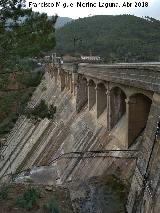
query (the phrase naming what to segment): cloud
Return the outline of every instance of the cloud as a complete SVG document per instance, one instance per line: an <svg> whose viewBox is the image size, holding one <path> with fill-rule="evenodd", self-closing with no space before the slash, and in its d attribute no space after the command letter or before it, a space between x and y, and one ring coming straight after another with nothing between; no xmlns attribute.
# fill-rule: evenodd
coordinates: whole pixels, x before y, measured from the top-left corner
<svg viewBox="0 0 160 213"><path fill-rule="evenodd" d="M160 0L150 0L149 3L149 7L144 9L141 8L137 9L136 9L133 11L135 15L140 16L148 16L153 17L157 19L160 19Z"/></svg>

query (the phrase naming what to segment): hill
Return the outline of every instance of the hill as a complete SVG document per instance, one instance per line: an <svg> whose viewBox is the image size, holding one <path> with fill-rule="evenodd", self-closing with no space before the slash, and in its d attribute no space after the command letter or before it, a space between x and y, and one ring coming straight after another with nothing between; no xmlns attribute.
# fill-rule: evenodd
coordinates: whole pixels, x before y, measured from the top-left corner
<svg viewBox="0 0 160 213"><path fill-rule="evenodd" d="M72 18L64 17L58 17L56 22L55 27L57 29L62 27L73 20Z"/></svg>
<svg viewBox="0 0 160 213"><path fill-rule="evenodd" d="M105 15L107 16L96 16L84 18L80 18L77 20L71 22L56 31L56 35L57 41L56 51L60 54L69 54L73 55L74 53L79 54L89 55L90 51L94 55L99 55L103 57L108 61L156 61L160 59L160 21L147 17L145 19L130 15L125 15L111 16Z"/></svg>

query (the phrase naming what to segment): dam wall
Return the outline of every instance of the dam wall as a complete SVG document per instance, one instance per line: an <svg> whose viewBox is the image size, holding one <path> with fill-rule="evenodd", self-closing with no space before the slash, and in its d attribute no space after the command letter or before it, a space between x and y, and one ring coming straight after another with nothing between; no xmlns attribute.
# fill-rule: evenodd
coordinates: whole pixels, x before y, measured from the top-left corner
<svg viewBox="0 0 160 213"><path fill-rule="evenodd" d="M110 77L100 70L105 67L99 67L100 71L98 75L95 67L81 66L79 72L77 66L70 67L70 65L62 67L49 64L46 68L44 79L35 91L31 100L28 104L28 108L33 108L43 99L49 105L53 104L57 109L53 119L43 119L35 121L28 119L22 115L18 120L15 126L7 138L7 146L2 150L3 158L0 163L0 178L4 179L12 174L30 171L34 168L34 175L36 174L42 182L47 180L48 176L55 183L62 184L66 182L85 180L93 177L114 174L131 186L127 206L128 212L132 212L136 208L135 212L139 212L139 209L146 208L150 209L151 205L147 203L142 205L136 201L137 194L141 200L145 202L146 193L142 193L142 188L148 188L147 184L144 185L144 175L150 175L150 179L154 181L153 188L159 187L158 174L154 180L156 166L159 161L157 158L156 147L159 145L154 146L155 138L160 112L159 104L160 100L159 93L159 82L154 78L149 77L148 83L141 84L133 80L133 68L125 68L121 65L119 69L129 70L130 74L132 78L126 78L124 73L116 77L117 67L111 67L107 68L105 73L112 72ZM158 212L158 202L155 198L155 212ZM148 67L150 73L154 67ZM140 67L142 74L144 67ZM126 79L122 82L122 77ZM138 183L140 178L141 184Z"/></svg>
<svg viewBox="0 0 160 213"><path fill-rule="evenodd" d="M65 153L78 152L83 152L95 150L100 150L113 149L117 150L123 147L117 143L118 139L113 135L110 136L104 123L106 114L106 110L101 114L97 121L94 107L89 113L87 106L87 102L82 108L78 115L77 113L76 104L76 99L69 87L61 91L60 80L55 78L47 71L45 75L45 78L34 93L32 99L27 106L34 107L39 103L41 99L45 100L48 104L52 104L58 108L53 120L44 119L34 122L30 119L27 119L25 116L21 116L17 122L14 128L8 137L8 145L4 152L4 158L1 163L0 176L2 177L8 174L12 174L29 169L35 166L45 166L52 165L52 161L57 157ZM84 161L78 157L77 160L68 158L68 160L63 158L58 161L56 167L61 178L61 183L68 179L79 177L78 173L76 171L80 171L81 165L83 168L85 162L84 177L88 172L88 166L94 164L94 160L98 158L97 164L97 169L91 172L89 176L103 174L103 173L111 163L107 163L110 157L90 157L87 156ZM134 165L133 160L127 160ZM104 166L100 167L98 166L103 162ZM120 123L124 123L124 118L119 124L121 127ZM116 162L116 158L112 160ZM66 162L70 160L70 164ZM118 127L114 129L117 131ZM45 86L46 90L43 90ZM122 165L124 160L122 159ZM63 168L67 165L65 169Z"/></svg>

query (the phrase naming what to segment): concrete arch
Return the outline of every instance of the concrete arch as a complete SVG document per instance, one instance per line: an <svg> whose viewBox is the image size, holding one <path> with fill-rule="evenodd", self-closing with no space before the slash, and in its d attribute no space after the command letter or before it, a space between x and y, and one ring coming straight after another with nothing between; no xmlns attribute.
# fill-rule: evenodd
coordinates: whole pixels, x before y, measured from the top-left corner
<svg viewBox="0 0 160 213"><path fill-rule="evenodd" d="M82 74L81 80L89 81L88 80L84 75L83 76Z"/></svg>
<svg viewBox="0 0 160 213"><path fill-rule="evenodd" d="M133 142L145 128L147 123L148 117L150 110L150 106L151 108L152 101L150 98L145 95L141 93L137 93L133 95L132 95L129 100L128 103L128 140L128 145L132 144Z"/></svg>
<svg viewBox="0 0 160 213"><path fill-rule="evenodd" d="M153 94L154 93L150 91L146 91L136 88L132 89L131 88L128 94L128 98L132 97L137 94L141 94L147 97L152 100Z"/></svg>
<svg viewBox="0 0 160 213"><path fill-rule="evenodd" d="M126 101L126 95L123 90L119 87L113 87L110 92L110 107L111 111L110 116L110 125L111 129L116 125L121 118L126 112L126 104L125 99Z"/></svg>
<svg viewBox="0 0 160 213"><path fill-rule="evenodd" d="M101 88L105 88L106 91L106 86L104 81L101 81L97 83L97 87Z"/></svg>
<svg viewBox="0 0 160 213"><path fill-rule="evenodd" d="M88 82L88 84L95 84L96 86L96 81L94 79L90 79L89 77Z"/></svg>
<svg viewBox="0 0 160 213"><path fill-rule="evenodd" d="M95 91L96 85L95 83L91 78L88 82L88 109L91 110L94 106L96 103L96 89Z"/></svg>
<svg viewBox="0 0 160 213"><path fill-rule="evenodd" d="M91 78L93 77L86 76L87 81L90 82L88 81L93 81L96 85L100 83L105 83L103 81L96 78Z"/></svg>
<svg viewBox="0 0 160 213"><path fill-rule="evenodd" d="M97 118L99 118L99 117L105 110L107 106L107 96L106 94L107 90L105 84L101 82L102 83L98 83L96 87L96 106Z"/></svg>
<svg viewBox="0 0 160 213"><path fill-rule="evenodd" d="M107 81L103 80L98 80L96 84L98 86L104 86L107 91L108 86Z"/></svg>
<svg viewBox="0 0 160 213"><path fill-rule="evenodd" d="M110 91L113 91L115 87L116 88L120 88L127 98L128 97L129 97L130 92L129 94L129 89L124 86L123 86L119 84L112 83L112 85L111 83L109 87Z"/></svg>

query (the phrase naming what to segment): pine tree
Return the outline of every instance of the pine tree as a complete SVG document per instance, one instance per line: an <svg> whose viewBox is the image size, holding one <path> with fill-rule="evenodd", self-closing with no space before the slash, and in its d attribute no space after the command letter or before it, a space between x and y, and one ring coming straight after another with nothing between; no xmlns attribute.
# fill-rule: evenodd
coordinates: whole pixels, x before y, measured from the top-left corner
<svg viewBox="0 0 160 213"><path fill-rule="evenodd" d="M55 32L54 25L56 21L57 17L50 17L48 18L46 14L35 13L30 9L25 9L25 0L0 0L0 90L1 94L0 101L0 137L4 134L8 133L13 126L19 114L23 113L23 109L24 110L29 99L33 92L35 87L39 84L42 77L42 72L31 72L38 66L37 62L34 58L43 57L49 51L53 49L55 45ZM15 87L9 92L7 92L10 84ZM14 74L16 70L18 73Z"/></svg>
<svg viewBox="0 0 160 213"><path fill-rule="evenodd" d="M27 58L40 57L46 55L44 54L54 48L55 44L55 32L54 25L56 21L57 17L52 17L48 18L47 14L41 14L37 12L34 12L30 9L25 9L25 0L0 0L0 64L0 68L6 71L11 70L17 69L19 63L23 58Z"/></svg>

